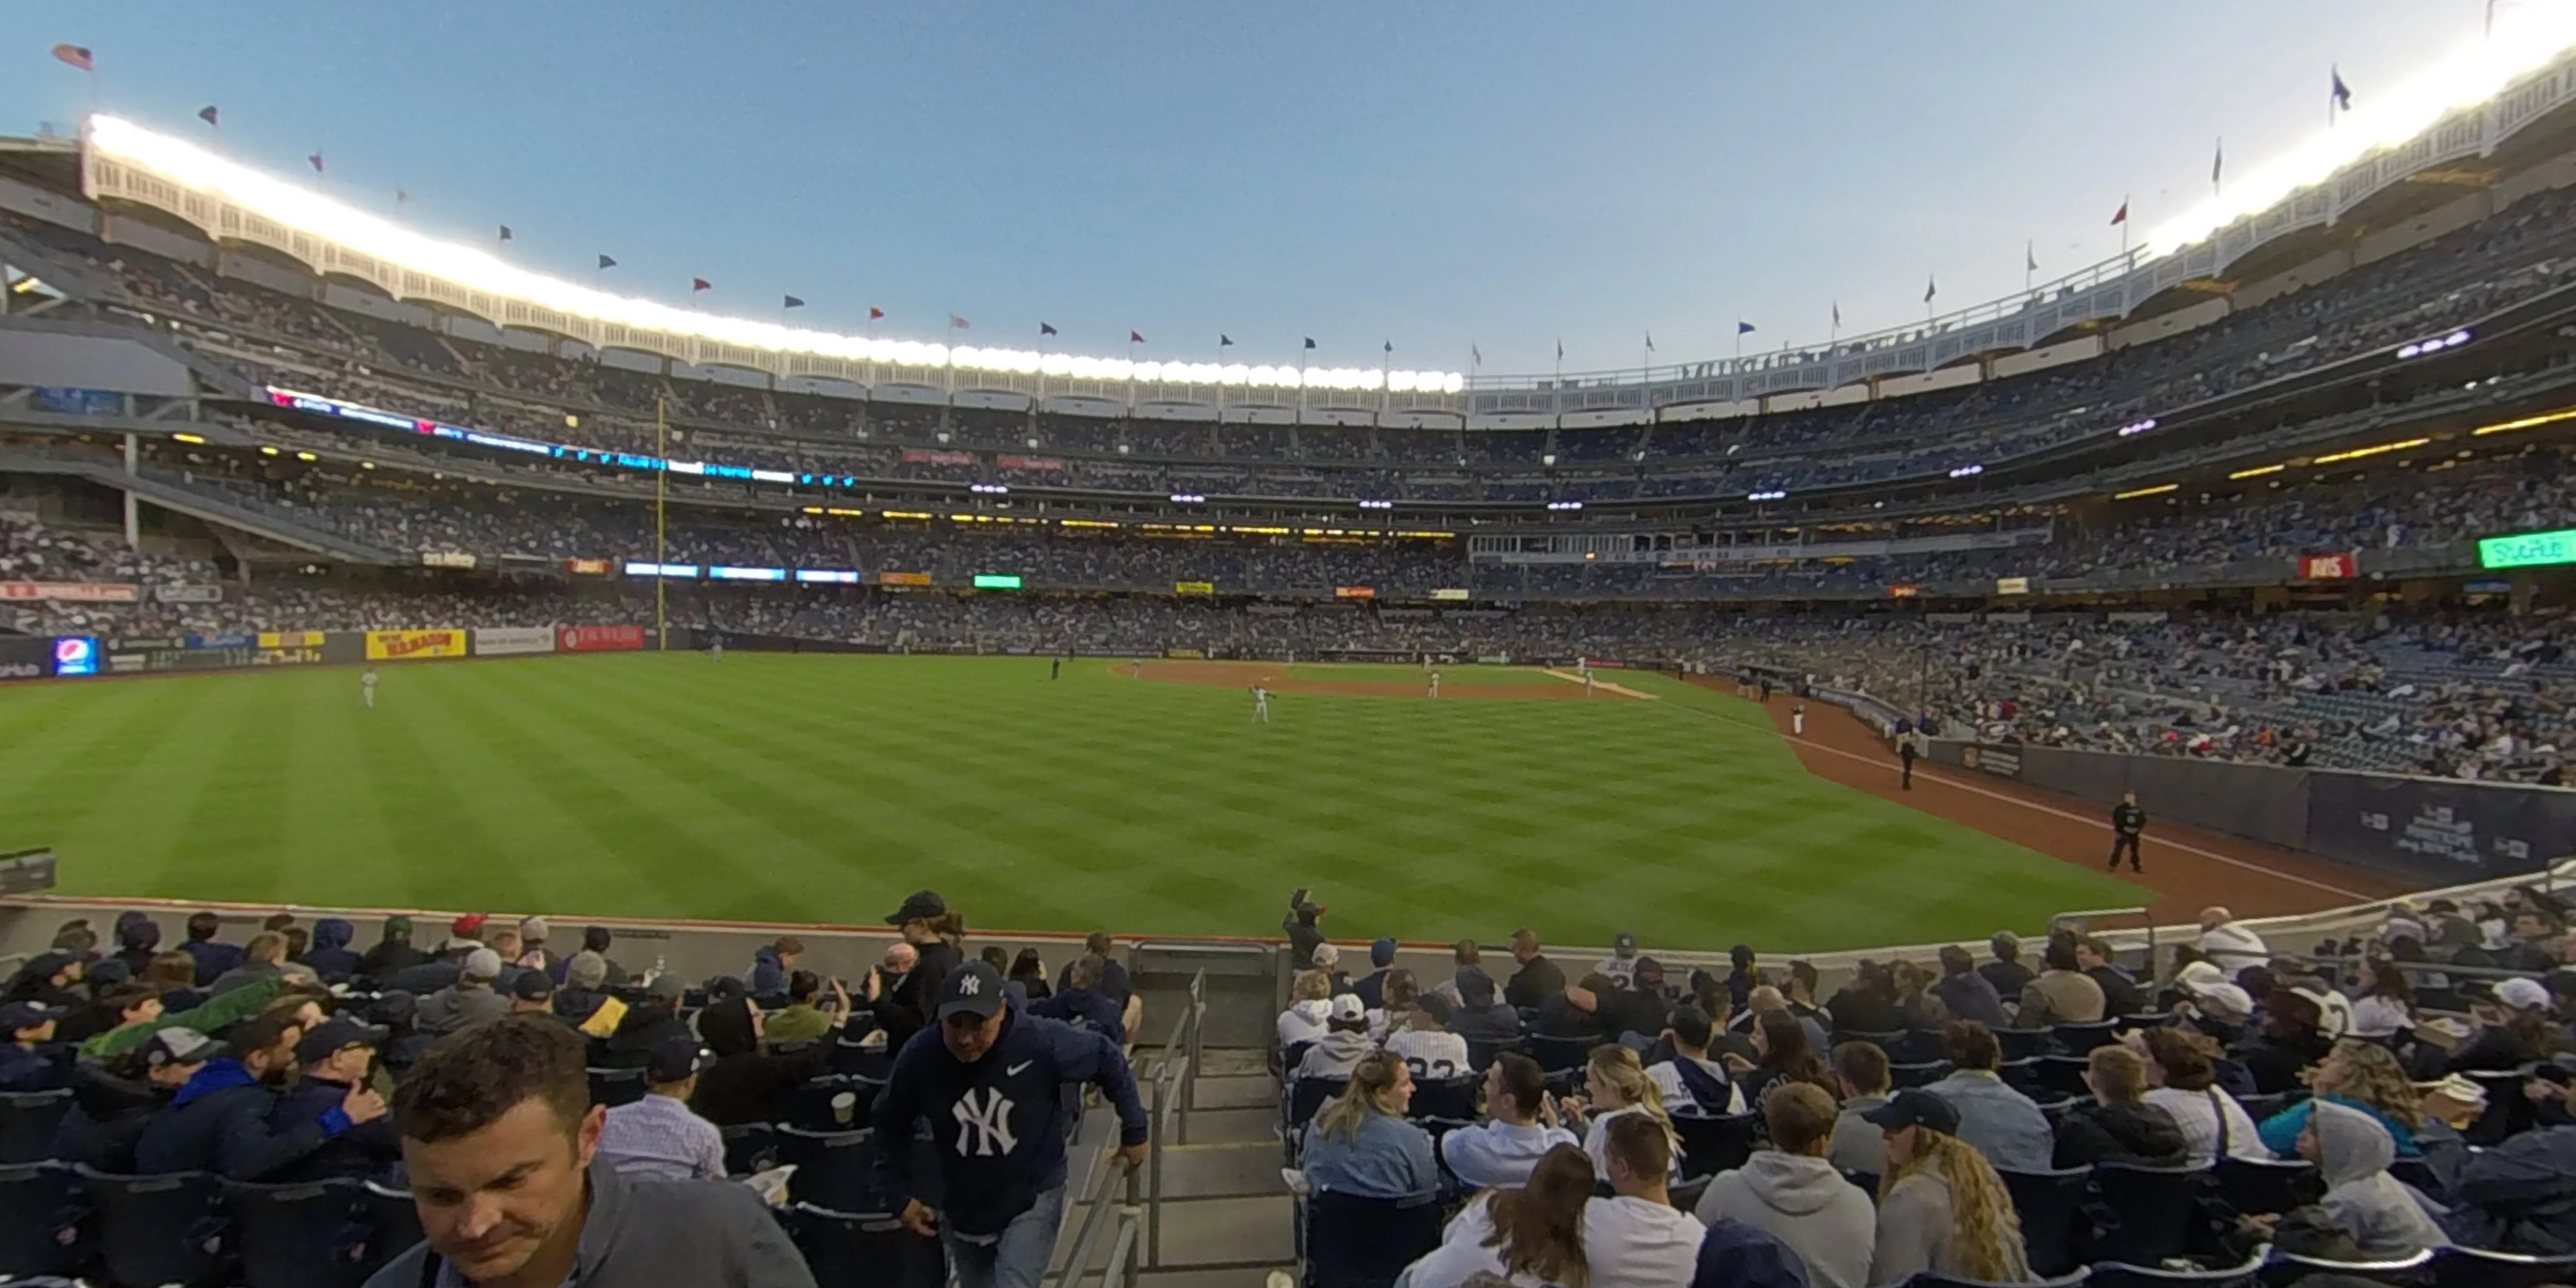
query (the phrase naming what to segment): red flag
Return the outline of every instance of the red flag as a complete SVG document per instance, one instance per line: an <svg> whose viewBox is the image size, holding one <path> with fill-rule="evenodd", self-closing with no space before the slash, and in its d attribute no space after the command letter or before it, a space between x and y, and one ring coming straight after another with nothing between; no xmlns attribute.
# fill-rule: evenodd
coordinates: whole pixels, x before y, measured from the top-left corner
<svg viewBox="0 0 2576 1288"><path fill-rule="evenodd" d="M219 127L219 111L215 105L209 105L202 108L197 116L210 126Z"/></svg>
<svg viewBox="0 0 2576 1288"><path fill-rule="evenodd" d="M2110 221L2113 226L2126 224L2129 216L2129 203L2125 198Z"/></svg>
<svg viewBox="0 0 2576 1288"><path fill-rule="evenodd" d="M317 174L325 173L325 166L324 157L318 153L308 154L308 162Z"/></svg>
<svg viewBox="0 0 2576 1288"><path fill-rule="evenodd" d="M1130 344L1145 343L1145 338L1137 331L1131 329L1130 336Z"/></svg>
<svg viewBox="0 0 2576 1288"><path fill-rule="evenodd" d="M92 51L88 48L66 43L57 43L51 47L52 56L62 62L85 72L94 71L94 61Z"/></svg>
<svg viewBox="0 0 2576 1288"><path fill-rule="evenodd" d="M708 280L701 277L692 278L692 293L706 291L712 289L711 284Z"/></svg>
<svg viewBox="0 0 2576 1288"><path fill-rule="evenodd" d="M880 320L886 315L881 308L872 305L869 309L869 317L871 321Z"/></svg>

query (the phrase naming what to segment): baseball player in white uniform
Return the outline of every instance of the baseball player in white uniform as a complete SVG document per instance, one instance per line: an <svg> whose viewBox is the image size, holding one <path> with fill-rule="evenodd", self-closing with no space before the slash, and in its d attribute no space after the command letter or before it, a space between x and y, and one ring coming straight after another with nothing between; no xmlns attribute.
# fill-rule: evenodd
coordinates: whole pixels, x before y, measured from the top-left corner
<svg viewBox="0 0 2576 1288"><path fill-rule="evenodd" d="M1256 722L1269 723L1269 694L1265 687L1255 685L1251 690L1255 703L1253 715Z"/></svg>
<svg viewBox="0 0 2576 1288"><path fill-rule="evenodd" d="M375 706L375 700L378 675L374 668L370 667L362 671L360 678L362 705L369 710Z"/></svg>
<svg viewBox="0 0 2576 1288"><path fill-rule="evenodd" d="M1428 697L1434 699L1439 696L1440 680L1440 674L1435 670L1430 673L1428 683Z"/></svg>
<svg viewBox="0 0 2576 1288"><path fill-rule="evenodd" d="M1793 707L1792 717L1793 736L1803 736L1806 711L1802 702Z"/></svg>

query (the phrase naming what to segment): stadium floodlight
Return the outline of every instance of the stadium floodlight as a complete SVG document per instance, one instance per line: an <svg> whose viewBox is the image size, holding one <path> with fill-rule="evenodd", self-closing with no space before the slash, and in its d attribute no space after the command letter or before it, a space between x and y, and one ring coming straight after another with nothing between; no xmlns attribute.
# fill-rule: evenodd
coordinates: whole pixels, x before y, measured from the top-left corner
<svg viewBox="0 0 2576 1288"><path fill-rule="evenodd" d="M2424 356L2460 346L2475 338L2470 330L2463 328L2438 336L2400 346L2395 352L2395 356L2401 360Z"/></svg>
<svg viewBox="0 0 2576 1288"><path fill-rule="evenodd" d="M1006 484L980 483L970 483L970 492L981 494L999 495L1008 493L1010 489Z"/></svg>
<svg viewBox="0 0 2576 1288"><path fill-rule="evenodd" d="M1786 499L1788 495L1785 490L1754 491L1748 494L1747 500L1757 502L1762 502L1782 500Z"/></svg>
<svg viewBox="0 0 2576 1288"><path fill-rule="evenodd" d="M1581 500L1569 500L1549 501L1546 508L1551 511L1577 511L1582 509L1584 504Z"/></svg>
<svg viewBox="0 0 2576 1288"><path fill-rule="evenodd" d="M2122 426L2117 431L2117 436L2125 438L2154 430L2158 425L2158 421L2151 416Z"/></svg>
<svg viewBox="0 0 2576 1288"><path fill-rule="evenodd" d="M2343 167L2379 149L2399 145L2422 134L2448 112L2492 99L2520 78L2554 61L2576 43L2576 5L2529 4L2494 8L2494 32L2433 62L2413 77L2383 89L2375 86L2327 130L2314 133L2289 151L2248 174L2230 175L2219 192L2151 232L2145 243L2148 258L2156 258L2195 243L2243 217L2273 208L2299 189L2320 183Z"/></svg>
<svg viewBox="0 0 2576 1288"><path fill-rule="evenodd" d="M205 198L203 219L227 203L242 214L332 245L344 259L366 259L443 281L465 292L502 297L572 318L780 354L803 354L850 361L1109 381L1456 395L1466 387L1462 373L1204 363L1159 363L845 335L747 318L728 317L612 293L514 265L485 248L446 241L336 200L304 184L234 161L193 143L114 116L92 115L87 132L90 152L164 179L188 196ZM178 214L192 204L169 199L164 206Z"/></svg>
<svg viewBox="0 0 2576 1288"><path fill-rule="evenodd" d="M1958 479L1982 474L1985 467L1980 463L1972 463L1959 467L1952 468L1948 472L1948 477L1952 479Z"/></svg>
<svg viewBox="0 0 2576 1288"><path fill-rule="evenodd" d="M1174 493L1169 495L1169 500L1174 503L1187 504L1203 504L1206 500L1205 495L1194 493Z"/></svg>

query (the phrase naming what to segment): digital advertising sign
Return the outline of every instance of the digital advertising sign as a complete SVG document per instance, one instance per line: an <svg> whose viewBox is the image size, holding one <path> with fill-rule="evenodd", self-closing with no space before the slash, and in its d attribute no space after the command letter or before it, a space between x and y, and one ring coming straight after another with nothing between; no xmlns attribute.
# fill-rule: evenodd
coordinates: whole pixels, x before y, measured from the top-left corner
<svg viewBox="0 0 2576 1288"><path fill-rule="evenodd" d="M2487 537L2478 542L2480 562L2483 568L2495 569L2565 564L2576 561L2576 528L2541 532Z"/></svg>

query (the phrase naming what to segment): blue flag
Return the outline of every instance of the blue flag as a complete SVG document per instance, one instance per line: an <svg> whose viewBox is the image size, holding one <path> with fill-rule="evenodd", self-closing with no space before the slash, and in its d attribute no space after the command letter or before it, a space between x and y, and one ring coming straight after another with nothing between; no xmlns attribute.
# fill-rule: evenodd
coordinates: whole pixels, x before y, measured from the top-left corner
<svg viewBox="0 0 2576 1288"><path fill-rule="evenodd" d="M1751 323L1739 320L1736 326L1736 334L1740 335L1754 333L1757 328Z"/></svg>

